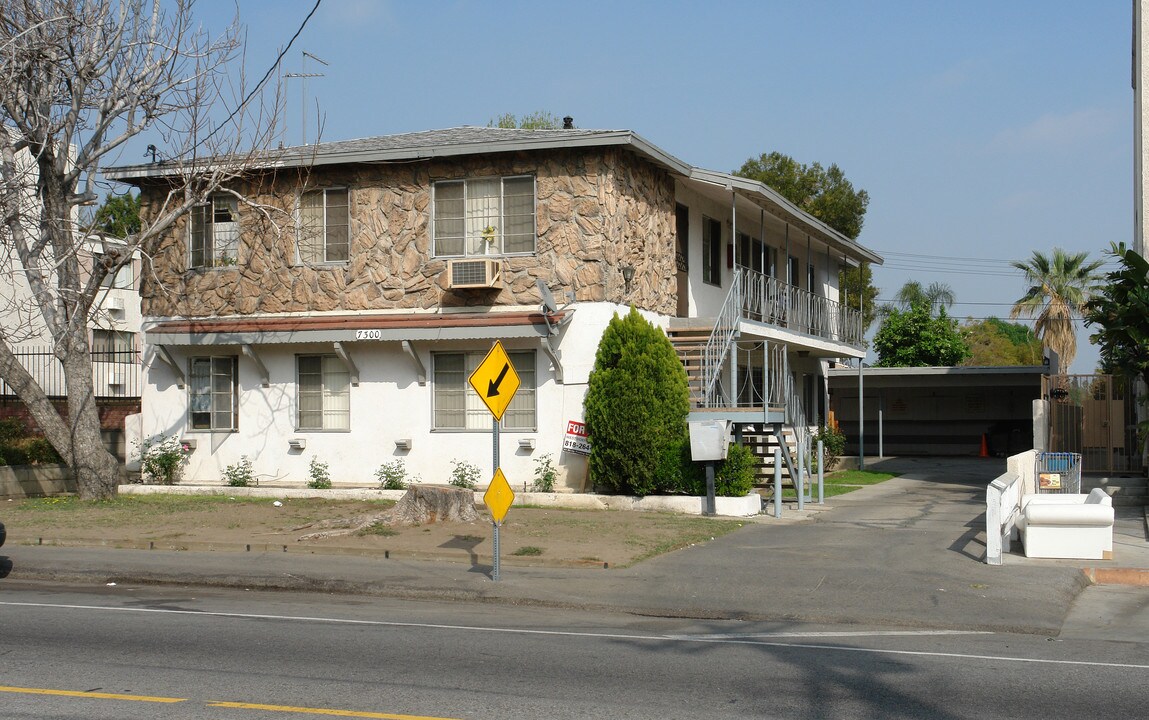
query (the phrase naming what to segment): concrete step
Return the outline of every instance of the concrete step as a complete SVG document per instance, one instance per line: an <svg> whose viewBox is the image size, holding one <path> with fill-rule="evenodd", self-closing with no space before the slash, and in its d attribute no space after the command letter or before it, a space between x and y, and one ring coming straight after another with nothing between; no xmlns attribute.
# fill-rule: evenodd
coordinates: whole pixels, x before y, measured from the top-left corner
<svg viewBox="0 0 1149 720"><path fill-rule="evenodd" d="M1149 506L1149 479L1137 476L1082 476L1081 492L1087 493L1096 488L1101 488L1112 497L1114 506Z"/></svg>

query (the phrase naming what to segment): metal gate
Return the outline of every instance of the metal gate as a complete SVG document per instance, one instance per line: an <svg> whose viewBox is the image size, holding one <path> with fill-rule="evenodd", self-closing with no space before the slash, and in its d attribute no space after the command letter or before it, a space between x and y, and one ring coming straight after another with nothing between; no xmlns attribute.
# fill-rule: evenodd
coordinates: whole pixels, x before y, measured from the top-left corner
<svg viewBox="0 0 1149 720"><path fill-rule="evenodd" d="M1142 463L1137 433L1136 405L1133 380L1122 376L1106 375L1052 375L1043 377L1042 397L1048 401L1049 452L1081 453L1083 471L1101 473L1140 471Z"/></svg>

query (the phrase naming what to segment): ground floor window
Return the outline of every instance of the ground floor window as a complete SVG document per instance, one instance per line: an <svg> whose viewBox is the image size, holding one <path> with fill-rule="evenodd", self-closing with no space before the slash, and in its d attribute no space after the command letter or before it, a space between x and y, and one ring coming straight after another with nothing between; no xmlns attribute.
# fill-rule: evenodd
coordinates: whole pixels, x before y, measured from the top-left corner
<svg viewBox="0 0 1149 720"><path fill-rule="evenodd" d="M192 430L234 430L238 428L237 375L237 358L233 356L216 356L212 357L194 357L189 360L189 422Z"/></svg>
<svg viewBox="0 0 1149 720"><path fill-rule="evenodd" d="M469 385L468 379L487 354L485 350L479 352L433 353L433 423L436 430L484 430L491 428L491 414L482 400ZM520 379L520 386L503 416L503 428L510 429L534 430L536 426L536 388L535 351L516 351L507 353Z"/></svg>
<svg viewBox="0 0 1149 720"><path fill-rule="evenodd" d="M336 355L304 355L297 357L297 376L298 398L297 427L301 430L350 430L350 379L348 369Z"/></svg>

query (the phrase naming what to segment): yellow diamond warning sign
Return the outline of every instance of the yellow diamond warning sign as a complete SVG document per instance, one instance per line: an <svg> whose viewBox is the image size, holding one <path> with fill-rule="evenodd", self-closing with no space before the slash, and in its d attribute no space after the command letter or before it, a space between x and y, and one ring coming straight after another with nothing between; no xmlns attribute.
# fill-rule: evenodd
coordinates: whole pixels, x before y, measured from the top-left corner
<svg viewBox="0 0 1149 720"><path fill-rule="evenodd" d="M501 469L498 468L489 486L484 495L484 502L490 511L492 519L496 524L501 524L514 500L515 496Z"/></svg>
<svg viewBox="0 0 1149 720"><path fill-rule="evenodd" d="M470 385L476 391L496 420L500 422L520 383L520 379L501 343L497 340L487 355L469 378Z"/></svg>

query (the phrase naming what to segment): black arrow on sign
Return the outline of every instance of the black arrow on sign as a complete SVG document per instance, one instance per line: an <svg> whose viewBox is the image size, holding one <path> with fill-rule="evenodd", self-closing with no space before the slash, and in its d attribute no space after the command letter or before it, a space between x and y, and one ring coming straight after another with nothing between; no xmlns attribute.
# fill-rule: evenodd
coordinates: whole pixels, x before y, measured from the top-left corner
<svg viewBox="0 0 1149 720"><path fill-rule="evenodd" d="M493 380L489 382L487 397L499 396L499 387L509 370L510 366L509 364L505 364L498 376Z"/></svg>

